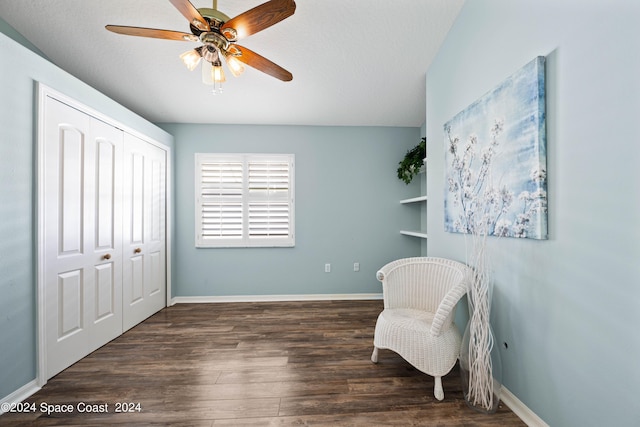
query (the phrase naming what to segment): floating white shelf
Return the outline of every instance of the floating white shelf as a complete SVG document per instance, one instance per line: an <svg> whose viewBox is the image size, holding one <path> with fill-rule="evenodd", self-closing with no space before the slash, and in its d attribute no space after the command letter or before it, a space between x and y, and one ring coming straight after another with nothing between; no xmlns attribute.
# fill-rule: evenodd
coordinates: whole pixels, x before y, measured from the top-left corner
<svg viewBox="0 0 640 427"><path fill-rule="evenodd" d="M427 234L423 232L419 231L415 231L401 230L400 233L404 235L416 237L420 238L427 239Z"/></svg>
<svg viewBox="0 0 640 427"><path fill-rule="evenodd" d="M403 204L416 203L420 202L427 201L427 196L426 195L422 196L400 200L400 203Z"/></svg>

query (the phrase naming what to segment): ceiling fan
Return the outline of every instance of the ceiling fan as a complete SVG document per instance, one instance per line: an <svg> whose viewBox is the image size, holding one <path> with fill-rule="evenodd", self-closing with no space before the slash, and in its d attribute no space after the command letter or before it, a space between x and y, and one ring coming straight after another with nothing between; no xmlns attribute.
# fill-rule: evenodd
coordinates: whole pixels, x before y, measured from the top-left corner
<svg viewBox="0 0 640 427"><path fill-rule="evenodd" d="M213 8L195 8L189 0L169 0L189 21L191 33L168 30L114 25L106 25L105 29L119 34L181 41L202 42L200 46L179 56L191 71L202 61L203 67L203 83L214 85L214 94L217 84L220 91L220 83L225 80L222 64L225 61L228 68L234 76L239 76L244 70L244 64L283 81L291 81L293 77L291 73L278 65L245 47L237 44L238 41L267 28L294 14L296 6L294 0L270 0L232 18L217 10L217 0L213 0Z"/></svg>

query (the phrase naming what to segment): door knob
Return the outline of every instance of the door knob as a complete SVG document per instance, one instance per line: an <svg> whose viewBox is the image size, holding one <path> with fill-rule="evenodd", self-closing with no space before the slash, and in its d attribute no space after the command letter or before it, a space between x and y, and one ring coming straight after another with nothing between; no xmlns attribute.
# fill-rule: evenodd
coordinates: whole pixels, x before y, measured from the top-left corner
<svg viewBox="0 0 640 427"><path fill-rule="evenodd" d="M140 248L136 248L134 251L134 253L141 253L142 249Z"/></svg>
<svg viewBox="0 0 640 427"><path fill-rule="evenodd" d="M108 260L111 259L111 255L110 254L107 254L103 255L102 259L104 260Z"/></svg>

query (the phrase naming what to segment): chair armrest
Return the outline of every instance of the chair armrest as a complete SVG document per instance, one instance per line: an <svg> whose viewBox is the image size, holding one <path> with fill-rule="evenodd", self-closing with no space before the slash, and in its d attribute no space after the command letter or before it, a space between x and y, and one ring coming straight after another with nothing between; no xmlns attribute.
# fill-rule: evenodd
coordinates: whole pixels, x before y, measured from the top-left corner
<svg viewBox="0 0 640 427"><path fill-rule="evenodd" d="M464 280L449 290L440 303L434 317L430 331L431 336L438 336L441 334L444 323L447 318L451 313L453 309L461 298L467 293L468 285L466 280Z"/></svg>

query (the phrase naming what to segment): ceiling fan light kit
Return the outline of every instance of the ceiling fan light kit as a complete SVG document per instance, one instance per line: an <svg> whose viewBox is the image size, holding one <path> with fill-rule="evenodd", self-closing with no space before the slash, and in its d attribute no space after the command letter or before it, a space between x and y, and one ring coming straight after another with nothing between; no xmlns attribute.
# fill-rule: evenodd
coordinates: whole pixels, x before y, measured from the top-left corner
<svg viewBox="0 0 640 427"><path fill-rule="evenodd" d="M236 57L237 55L231 54L227 52L225 56L226 63L228 68L235 77L239 77L245 70L243 63L239 61Z"/></svg>
<svg viewBox="0 0 640 427"><path fill-rule="evenodd" d="M198 49L201 48L197 48L186 52L180 55L180 57L189 70L193 71L201 61L202 57Z"/></svg>
<svg viewBox="0 0 640 427"><path fill-rule="evenodd" d="M197 9L187 0L169 0L189 21L191 34L177 31L113 25L107 25L106 29L115 33L135 36L194 42L199 41L203 45L179 55L187 68L192 71L202 62L203 83L213 86L213 94L222 92L221 84L226 78L221 64L225 63L229 71L236 77L243 73L246 65L283 81L291 81L293 77L291 73L278 65L245 47L238 45L237 41L263 30L281 21L294 14L296 6L294 0L270 0L231 19L223 13L217 10L217 0L213 0L213 8L203 8Z"/></svg>

